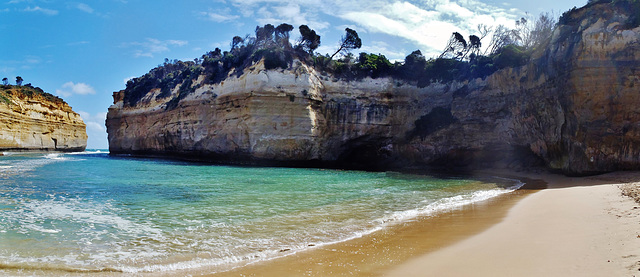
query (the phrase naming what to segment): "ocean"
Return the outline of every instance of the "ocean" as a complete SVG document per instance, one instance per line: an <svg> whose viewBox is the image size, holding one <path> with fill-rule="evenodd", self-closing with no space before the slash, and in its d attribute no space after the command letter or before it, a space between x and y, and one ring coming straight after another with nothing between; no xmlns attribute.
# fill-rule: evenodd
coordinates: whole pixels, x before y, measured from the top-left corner
<svg viewBox="0 0 640 277"><path fill-rule="evenodd" d="M5 153L0 158L0 275L61 275L65 273L162 273L203 268L214 271L227 269L253 262L271 259L312 248L360 237L417 217L431 216L516 190L523 185L520 181L495 177L476 179L398 173L319 169L226 166L170 160L110 156L106 150L90 150L79 153Z"/></svg>

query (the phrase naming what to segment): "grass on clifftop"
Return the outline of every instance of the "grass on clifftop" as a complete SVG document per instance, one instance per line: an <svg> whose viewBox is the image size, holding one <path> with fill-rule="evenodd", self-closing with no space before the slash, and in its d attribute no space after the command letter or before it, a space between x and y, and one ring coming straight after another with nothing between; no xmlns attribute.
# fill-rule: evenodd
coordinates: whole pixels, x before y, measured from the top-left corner
<svg viewBox="0 0 640 277"><path fill-rule="evenodd" d="M38 87L34 87L30 84L21 86L9 85L0 85L0 103L11 104L11 99L10 101L12 95L19 95L17 96L23 95L27 97L33 97L34 95L38 95L44 98L49 101L56 103L65 103L64 100L56 96L46 92Z"/></svg>
<svg viewBox="0 0 640 277"><path fill-rule="evenodd" d="M7 95L4 90L2 91L0 91L0 103L7 104L7 105L10 104L10 101Z"/></svg>

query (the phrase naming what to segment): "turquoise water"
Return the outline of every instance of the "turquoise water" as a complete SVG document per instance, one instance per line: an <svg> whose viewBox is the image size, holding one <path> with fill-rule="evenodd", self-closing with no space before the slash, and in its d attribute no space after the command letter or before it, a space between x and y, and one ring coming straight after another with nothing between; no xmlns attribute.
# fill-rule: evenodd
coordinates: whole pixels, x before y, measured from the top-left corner
<svg viewBox="0 0 640 277"><path fill-rule="evenodd" d="M220 166L165 160L111 157L104 151L89 151L81 153L59 154L35 153L6 153L0 159L0 273L7 270L24 269L40 271L61 270L66 272L103 271L137 273L158 272L216 266L227 267L246 262L271 258L316 246L342 241L368 234L404 220L444 211L513 191L521 185L518 181L499 179L482 181L453 178L440 179L427 176L384 172L371 172L311 169Z"/></svg>

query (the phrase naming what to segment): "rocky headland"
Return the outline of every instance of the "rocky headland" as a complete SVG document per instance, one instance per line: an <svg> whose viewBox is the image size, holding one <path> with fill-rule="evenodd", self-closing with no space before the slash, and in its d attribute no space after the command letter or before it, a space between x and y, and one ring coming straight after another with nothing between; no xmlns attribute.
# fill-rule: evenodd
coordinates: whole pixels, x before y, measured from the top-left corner
<svg viewBox="0 0 640 277"><path fill-rule="evenodd" d="M350 78L318 68L313 59L286 49L277 53L275 62L267 53L248 58L243 65L231 68L223 57L200 62L168 64L130 82L125 90L114 92L114 103L109 109L106 123L111 154L165 155L228 163L272 164L350 167L381 169L433 166L452 168L521 168L543 166L574 176L618 170L640 169L640 31L632 1L597 1L588 6L565 13L549 38L522 63L464 79L434 79L424 80L372 74Z"/></svg>
<svg viewBox="0 0 640 277"><path fill-rule="evenodd" d="M61 99L29 85L25 86L16 86L6 85L0 87L0 151L61 151L65 152L82 151L86 148L87 142L86 126L78 113L74 112L70 106Z"/></svg>

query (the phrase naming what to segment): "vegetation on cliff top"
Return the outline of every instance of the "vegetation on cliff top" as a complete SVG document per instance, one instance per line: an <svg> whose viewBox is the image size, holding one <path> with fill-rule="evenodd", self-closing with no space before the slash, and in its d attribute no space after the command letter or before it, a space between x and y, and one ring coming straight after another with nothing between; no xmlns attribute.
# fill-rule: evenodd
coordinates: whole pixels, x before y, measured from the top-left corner
<svg viewBox="0 0 640 277"><path fill-rule="evenodd" d="M11 104L11 99L13 95L15 95L20 98L25 97L32 97L35 95L41 96L47 100L56 103L65 103L64 100L56 96L46 92L39 87L33 87L30 83L22 85L23 80L20 76L16 76L16 85L12 85L8 84L8 80L6 77L2 79L3 83L0 87L0 103L7 104Z"/></svg>
<svg viewBox="0 0 640 277"><path fill-rule="evenodd" d="M559 19L559 23L565 25L575 25L580 24L580 22L584 16L583 12L594 13L601 13L603 8L609 8L622 14L626 14L629 16L627 22L623 25L619 26L623 29L631 29L640 27L640 0L589 0L587 4L581 8L574 8L564 13ZM596 5L600 5L600 9L592 9L590 8Z"/></svg>
<svg viewBox="0 0 640 277"><path fill-rule="evenodd" d="M219 83L231 76L240 76L246 68L263 59L266 69L286 69L291 67L296 59L313 66L320 72L325 72L339 78L351 80L368 77L375 78L388 76L413 82L422 87L434 82L446 82L471 78L483 78L499 69L512 66L519 66L527 62L532 50L542 39L529 39L540 29L544 29L545 37L550 34L554 23L549 15L542 15L538 21L529 20L524 18L518 21L518 29L512 30L501 26L495 29L486 55L480 52L482 41L492 30L485 26L479 26L480 36L473 35L469 37L469 44L460 33L455 33L440 57L427 60L418 49L405 58L404 62L391 62L383 54L360 53L356 58L350 51L361 47L362 42L355 30L347 28L338 48L332 55L322 55L314 53L321 42L321 38L315 31L304 25L298 27L300 38L294 43L290 43L290 32L294 29L292 25L284 23L276 27L270 24L256 27L254 36L235 36L232 40L229 52L217 48L191 61L182 61L165 59L165 62L144 75L129 81L124 94L124 103L129 106L134 106L146 95L155 88L160 90L159 98L168 98L177 88L177 93L169 102L166 109L172 109L185 97L196 90L198 86ZM344 53L340 59L332 59L339 53ZM205 76L204 80L196 81L200 76Z"/></svg>
<svg viewBox="0 0 640 277"><path fill-rule="evenodd" d="M556 19L552 14L544 13L537 18L528 15L516 21L514 30L501 25L491 28L479 24L476 34L466 37L458 32L454 33L441 54L435 58L426 58L419 49L405 57L404 61L389 61L383 54L361 53L356 56L349 51L360 48L362 42L355 30L347 28L339 47L335 53L323 55L314 52L321 43L321 38L315 31L304 25L298 27L300 38L294 43L290 42L290 32L294 30L293 26L285 23L275 26L270 24L256 27L254 36L233 36L229 52L217 48L191 61L182 61L165 59L165 62L144 75L129 81L124 94L125 105L134 106L153 89L160 89L159 98L173 97L166 108L171 110L185 97L200 86L219 83L232 76L240 76L246 68L263 59L266 69L287 69L293 67L293 61L297 60L313 66L318 71L336 78L351 80L365 78L391 77L411 82L420 87L424 87L436 82L447 82L477 78L484 78L500 69L521 66L529 62L532 53L546 46L557 23ZM630 6L632 12L639 7L640 0L602 0L590 1L589 5L608 3L617 7ZM563 14L559 23L564 24L572 20L578 12L574 9ZM638 21L640 11L631 15L630 20ZM333 58L339 53L344 54L338 59ZM204 80L197 79L204 75Z"/></svg>

